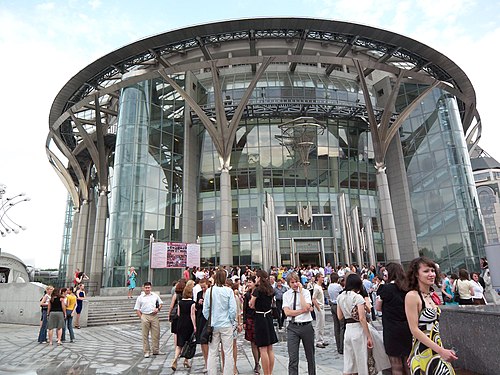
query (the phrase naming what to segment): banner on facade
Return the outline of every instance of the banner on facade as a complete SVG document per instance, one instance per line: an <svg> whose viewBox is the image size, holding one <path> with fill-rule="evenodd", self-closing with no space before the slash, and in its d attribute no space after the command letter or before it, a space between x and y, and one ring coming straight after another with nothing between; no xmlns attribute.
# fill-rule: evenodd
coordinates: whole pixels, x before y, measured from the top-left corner
<svg viewBox="0 0 500 375"><path fill-rule="evenodd" d="M154 242L152 245L151 264L151 268L182 268L187 267L200 266L200 244L193 244L173 242Z"/></svg>

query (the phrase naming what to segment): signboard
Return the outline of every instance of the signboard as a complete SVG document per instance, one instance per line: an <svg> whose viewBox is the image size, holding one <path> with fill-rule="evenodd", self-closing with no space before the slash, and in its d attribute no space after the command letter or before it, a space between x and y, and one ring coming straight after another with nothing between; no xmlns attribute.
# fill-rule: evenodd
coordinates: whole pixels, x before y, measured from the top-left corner
<svg viewBox="0 0 500 375"><path fill-rule="evenodd" d="M173 242L154 242L152 245L151 264L151 268L157 269L158 268L183 268L187 267L200 266L200 244L192 244Z"/></svg>

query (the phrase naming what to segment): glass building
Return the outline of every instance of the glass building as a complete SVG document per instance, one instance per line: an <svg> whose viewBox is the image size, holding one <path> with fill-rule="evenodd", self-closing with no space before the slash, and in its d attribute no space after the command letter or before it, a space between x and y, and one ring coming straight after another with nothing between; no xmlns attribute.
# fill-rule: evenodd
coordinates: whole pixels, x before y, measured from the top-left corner
<svg viewBox="0 0 500 375"><path fill-rule="evenodd" d="M84 269L100 287L124 286L128 266L136 266L141 283L151 277L154 285L166 285L179 276L178 269L148 271L150 241L200 243L202 266L239 264L267 268L272 265L407 262L421 253L434 258L445 271L464 266L475 269L484 253L484 234L469 156L477 144L480 125L474 90L465 73L444 55L412 39L380 29L337 21L296 18L264 18L227 21L175 30L132 43L97 60L73 77L57 95L51 110L46 154L70 193L73 215L62 264L69 278L75 268Z"/></svg>

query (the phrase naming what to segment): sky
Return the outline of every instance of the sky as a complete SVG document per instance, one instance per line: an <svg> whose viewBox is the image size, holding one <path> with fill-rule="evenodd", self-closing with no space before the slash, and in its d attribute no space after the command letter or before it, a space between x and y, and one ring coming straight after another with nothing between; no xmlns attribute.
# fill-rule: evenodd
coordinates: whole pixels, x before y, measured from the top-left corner
<svg viewBox="0 0 500 375"><path fill-rule="evenodd" d="M358 23L385 29L412 38L433 48L449 57L466 73L475 88L478 108L483 124L482 138L479 145L500 161L500 131L497 116L498 96L494 91L500 84L499 76L495 73L500 57L497 45L500 38L500 1L482 0L396 0L337 0L239 1L184 1L78 0L56 1L0 0L0 183L7 186L6 198L23 192L32 199L17 205L9 211L10 217L28 229L0 238L0 250L18 256L28 265L38 268L55 268L59 267L67 193L59 178L49 163L45 151L48 129L48 115L55 96L69 79L92 62L114 50L145 37L188 26L237 18L268 17L306 17L330 19Z"/></svg>

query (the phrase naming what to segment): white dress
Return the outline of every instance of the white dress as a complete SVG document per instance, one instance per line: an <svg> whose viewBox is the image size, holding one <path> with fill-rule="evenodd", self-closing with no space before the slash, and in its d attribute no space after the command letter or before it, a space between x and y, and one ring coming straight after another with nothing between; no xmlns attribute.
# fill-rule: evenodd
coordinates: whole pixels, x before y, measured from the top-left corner
<svg viewBox="0 0 500 375"><path fill-rule="evenodd" d="M356 373L360 375L368 375L368 359L367 338L363 330L361 323L347 323L344 338L344 364L343 373ZM375 366L378 372L391 367L387 356L384 349L382 335L370 324L368 324L373 341L373 355L375 359ZM348 291L340 294L337 300L338 306L340 307L345 318L352 318L352 311L354 307L365 303L363 297L359 294L352 291Z"/></svg>

